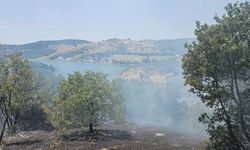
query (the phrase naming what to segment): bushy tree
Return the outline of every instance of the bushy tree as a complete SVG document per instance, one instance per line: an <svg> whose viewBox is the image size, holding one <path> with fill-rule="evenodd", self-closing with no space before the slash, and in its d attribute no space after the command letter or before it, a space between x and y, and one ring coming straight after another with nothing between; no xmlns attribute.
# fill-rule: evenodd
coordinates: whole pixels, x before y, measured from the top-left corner
<svg viewBox="0 0 250 150"><path fill-rule="evenodd" d="M9 132L15 132L20 115L21 110L25 108L31 103L34 98L35 82L32 74L32 70L27 61L22 58L21 53L15 53L1 58L0 67L0 109L1 117L3 121L3 128L1 134L0 141L2 138L7 125Z"/></svg>
<svg viewBox="0 0 250 150"><path fill-rule="evenodd" d="M203 102L211 109L211 113L205 113L200 116L200 121L207 124L208 126L207 130L214 149L250 149L250 4L247 2L243 3L239 3L229 4L226 8L226 14L221 17L215 17L217 23L213 25L201 25L198 21L195 33L197 41L189 45L185 45L189 52L183 57L183 66L186 83L191 86L191 91L199 96Z"/></svg>
<svg viewBox="0 0 250 150"><path fill-rule="evenodd" d="M125 111L123 98L118 88L118 84L112 83L106 79L106 75L102 73L97 73L89 71L82 75L80 72L75 72L74 74L70 74L67 80L62 81L59 86L59 94L57 98L54 103L54 109L55 113L54 116L54 120L59 128L64 127L82 127L89 126L89 132L93 132L93 126L104 122L105 121L123 120L125 116Z"/></svg>

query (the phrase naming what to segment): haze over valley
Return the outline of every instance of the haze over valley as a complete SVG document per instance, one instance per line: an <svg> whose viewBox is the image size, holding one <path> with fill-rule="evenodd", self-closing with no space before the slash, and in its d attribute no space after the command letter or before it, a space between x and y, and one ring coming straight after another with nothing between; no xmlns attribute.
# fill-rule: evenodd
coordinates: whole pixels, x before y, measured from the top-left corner
<svg viewBox="0 0 250 150"><path fill-rule="evenodd" d="M0 1L0 141L0 150L250 150L250 4L249 0L127 0L42 0Z"/></svg>
<svg viewBox="0 0 250 150"><path fill-rule="evenodd" d="M149 125L163 127L175 128L181 130L185 128L185 132L191 132L198 134L204 135L204 131L202 125L198 123L194 114L199 114L202 108L192 111L193 107L200 107L200 103L196 97L189 93L187 87L184 87L184 82L182 77L181 58L186 51L184 47L184 43L190 43L195 40L191 38L189 39L163 40L142 40L138 41L129 39L115 39L105 40L98 42L93 42L82 40L69 40L47 41L42 41L20 45L9 45L5 44L0 46L1 54L8 53L12 53L16 51L21 51L26 58L33 62L45 64L54 67L56 74L62 74L65 78L76 71L84 72L90 70L97 72L102 72L108 75L108 78L122 80L123 92L126 100L128 117L130 121L143 125ZM186 119L182 119L184 114L190 117ZM189 110L190 114L184 112Z"/></svg>

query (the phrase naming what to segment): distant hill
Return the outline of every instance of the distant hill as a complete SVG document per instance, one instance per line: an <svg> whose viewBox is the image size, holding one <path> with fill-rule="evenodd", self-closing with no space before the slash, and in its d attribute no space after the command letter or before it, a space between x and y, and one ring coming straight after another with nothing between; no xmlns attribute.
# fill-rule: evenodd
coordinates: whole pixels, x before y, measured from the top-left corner
<svg viewBox="0 0 250 150"><path fill-rule="evenodd" d="M183 44L192 42L195 39L189 38L186 39L164 40L141 40L119 39L113 39L105 40L97 42L93 42L82 40L77 40L71 39L67 40L47 41L40 41L32 43L17 45L0 44L0 54L12 53L17 51L21 51L26 58L31 59L58 59L76 61L100 62L111 63L120 63L124 64L145 63L165 60L179 55L183 55L186 51Z"/></svg>
<svg viewBox="0 0 250 150"><path fill-rule="evenodd" d="M20 45L16 45L0 44L0 52L3 53L10 53L18 51L22 52L26 58L38 58L44 56L46 56L55 52L57 50L50 46L63 45L77 45L83 43L88 43L88 41L80 40L58 40L56 41L40 41L32 43L24 44Z"/></svg>

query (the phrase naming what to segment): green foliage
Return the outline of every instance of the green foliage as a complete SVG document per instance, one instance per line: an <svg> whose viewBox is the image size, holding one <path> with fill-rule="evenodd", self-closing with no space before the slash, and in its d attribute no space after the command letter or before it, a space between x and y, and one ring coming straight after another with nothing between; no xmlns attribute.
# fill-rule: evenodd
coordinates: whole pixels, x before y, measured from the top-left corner
<svg viewBox="0 0 250 150"><path fill-rule="evenodd" d="M122 96L119 90L119 84L116 82L111 82L106 79L106 75L89 71L82 75L81 73L77 72L69 75L68 79L61 82L59 86L59 94L54 103L54 114L53 119L58 128L67 127L82 127L87 126L92 124L97 125L106 121L121 121L125 119L125 114L124 101Z"/></svg>
<svg viewBox="0 0 250 150"><path fill-rule="evenodd" d="M215 17L217 24L213 25L201 24L197 21L197 28L195 32L198 41L186 46L188 53L183 58L183 62L184 76L187 84L191 86L190 91L196 94L200 97L203 103L211 109L212 113L205 113L201 115L200 120L202 122L208 124L207 130L210 135L210 139L212 143L213 148L218 149L248 149L250 144L250 95L250 90L249 86L250 80L250 31L250 4L247 2L241 3L229 4L226 8L226 14L221 18Z"/></svg>
<svg viewBox="0 0 250 150"><path fill-rule="evenodd" d="M27 61L22 58L21 53L16 53L6 56L7 57L1 59L0 66L0 107L2 119L3 119L5 123L4 124L8 126L8 131L11 133L15 133L17 126L18 121L20 116L21 110L25 109L26 107L32 103L36 94L35 93L36 87L33 76L31 67L29 66ZM1 131L4 132L4 130Z"/></svg>
<svg viewBox="0 0 250 150"><path fill-rule="evenodd" d="M14 134L18 131L43 129L48 130L53 129L48 118L49 114L48 108L45 104L41 104L48 94L49 96L48 90L43 90L45 86L40 84L40 82L47 83L46 77L44 80L41 75L39 79L33 72L32 69L27 60L23 59L22 54L20 53L15 53L1 58L0 63L0 111L1 129L0 142L7 128L8 134Z"/></svg>
<svg viewBox="0 0 250 150"><path fill-rule="evenodd" d="M58 74L56 74L56 70L54 67L50 66L40 63L31 61L31 62L28 63L31 65L33 72L34 77L36 82L37 88L38 86L37 92L39 101L51 107L53 98L54 97L58 94L57 86L58 87L60 80L61 82L64 78L62 75Z"/></svg>

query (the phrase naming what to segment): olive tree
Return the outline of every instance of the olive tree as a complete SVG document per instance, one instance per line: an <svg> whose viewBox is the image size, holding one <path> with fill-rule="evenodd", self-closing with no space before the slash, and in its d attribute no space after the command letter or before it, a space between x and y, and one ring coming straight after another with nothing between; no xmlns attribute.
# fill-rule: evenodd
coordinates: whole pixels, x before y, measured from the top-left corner
<svg viewBox="0 0 250 150"><path fill-rule="evenodd" d="M0 113L2 121L2 128L0 136L0 141L1 141L4 134L6 128L8 128L8 131L11 132L15 133L16 131L18 121L20 116L20 112L28 106L34 99L35 83L31 68L28 63L27 60L23 59L21 53L14 53L1 58L0 63Z"/></svg>
<svg viewBox="0 0 250 150"><path fill-rule="evenodd" d="M69 75L67 80L63 80L59 85L59 94L54 103L54 120L59 128L66 127L82 127L89 126L89 132L94 132L93 126L95 126L106 121L115 121L119 119L123 120L125 116L125 110L123 98L118 88L117 84L112 83L107 79L105 74L88 71L82 75L79 71Z"/></svg>
<svg viewBox="0 0 250 150"><path fill-rule="evenodd" d="M239 3L229 4L226 8L226 14L221 17L214 17L217 23L213 25L201 24L197 21L197 27L195 33L197 41L189 45L185 45L189 52L183 57L183 62L184 76L187 84L191 86L191 91L201 98L202 102L206 104L206 106L210 108L211 112L202 114L200 118L200 121L208 125L207 129L214 149L250 149L250 4L246 2L244 3Z"/></svg>

